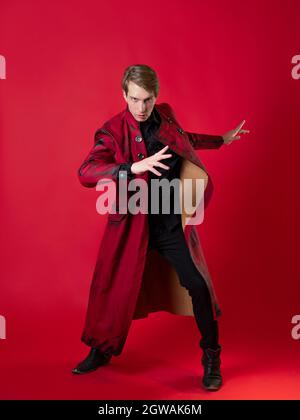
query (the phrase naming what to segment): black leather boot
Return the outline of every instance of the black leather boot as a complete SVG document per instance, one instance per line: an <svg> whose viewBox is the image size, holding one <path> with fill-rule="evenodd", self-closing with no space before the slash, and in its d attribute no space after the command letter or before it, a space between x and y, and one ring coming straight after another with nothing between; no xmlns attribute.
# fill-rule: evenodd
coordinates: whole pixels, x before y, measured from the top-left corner
<svg viewBox="0 0 300 420"><path fill-rule="evenodd" d="M109 363L110 360L112 356L111 354L101 352L98 348L94 348L92 347L87 357L75 367L72 371L72 373L77 374L83 374L91 372L95 370L99 367Z"/></svg>
<svg viewBox="0 0 300 420"><path fill-rule="evenodd" d="M205 389L211 391L217 391L222 385L222 378L220 368L221 361L220 356L221 348L215 350L208 348L203 350L202 363L204 367L204 375L202 379L202 384Z"/></svg>

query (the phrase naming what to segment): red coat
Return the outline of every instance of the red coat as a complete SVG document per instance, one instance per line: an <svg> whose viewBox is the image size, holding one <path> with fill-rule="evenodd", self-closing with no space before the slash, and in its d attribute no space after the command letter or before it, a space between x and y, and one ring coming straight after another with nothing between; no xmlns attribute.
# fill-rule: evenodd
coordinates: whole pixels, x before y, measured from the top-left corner
<svg viewBox="0 0 300 420"><path fill-rule="evenodd" d="M109 213L107 222L99 250L91 285L85 324L81 339L88 346L98 347L103 351L109 351L118 356L122 351L132 320L145 317L151 312L162 311L178 314L193 316L192 302L187 290L180 285L176 272L170 264L154 249L147 253L148 241L148 214L139 213L135 215L129 214ZM94 144L78 171L79 180L84 187L95 187L98 180L105 178L115 182L119 164L132 162L147 157L147 150L144 141L136 140L136 136L142 136L139 125L127 107L119 113L106 122L95 133ZM204 208L206 208L211 198L213 188L212 181L194 149L217 149L224 143L222 136L192 133L183 131L168 103L154 104L162 119L161 125L157 133L157 139L184 158L182 164L180 175L181 181L185 178L206 178L208 182L204 194ZM215 318L222 315L203 253L196 226L188 223L185 214L182 213L182 224L192 259L208 285L213 305ZM148 181L148 171L143 174L134 176Z"/></svg>

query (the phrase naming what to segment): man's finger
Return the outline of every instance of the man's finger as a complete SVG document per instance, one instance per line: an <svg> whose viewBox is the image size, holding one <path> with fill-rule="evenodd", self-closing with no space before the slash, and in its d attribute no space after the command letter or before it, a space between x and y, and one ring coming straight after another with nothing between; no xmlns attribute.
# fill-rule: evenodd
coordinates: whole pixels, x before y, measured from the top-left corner
<svg viewBox="0 0 300 420"><path fill-rule="evenodd" d="M150 170L148 171L150 171L155 174L159 176L161 176L161 173L158 171L154 169L156 168L153 167L148 169Z"/></svg>
<svg viewBox="0 0 300 420"><path fill-rule="evenodd" d="M236 130L240 130L241 127L245 124L245 120L243 120L238 126Z"/></svg>
<svg viewBox="0 0 300 420"><path fill-rule="evenodd" d="M162 164L164 163L159 162L155 162L153 165L153 167L156 166L166 169L170 169L170 167L166 165Z"/></svg>
<svg viewBox="0 0 300 420"><path fill-rule="evenodd" d="M167 155L162 155L157 157L157 161L159 159L164 159L168 158L172 156L172 154L165 154Z"/></svg>
<svg viewBox="0 0 300 420"><path fill-rule="evenodd" d="M167 145L158 152L156 153L159 154L160 154L164 152L169 146L170 145Z"/></svg>

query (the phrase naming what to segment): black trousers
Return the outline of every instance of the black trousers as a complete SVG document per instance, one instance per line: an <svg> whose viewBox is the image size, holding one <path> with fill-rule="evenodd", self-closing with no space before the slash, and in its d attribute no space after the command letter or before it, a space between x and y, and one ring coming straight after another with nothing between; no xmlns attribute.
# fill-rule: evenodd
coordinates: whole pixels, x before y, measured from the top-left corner
<svg viewBox="0 0 300 420"><path fill-rule="evenodd" d="M219 341L218 321L214 320L212 304L210 294L206 283L204 279L197 269L191 257L184 235L181 222L169 229L163 227L149 222L149 242L148 251L153 248L157 250L161 255L167 259L177 272L181 285L187 289L192 301L194 315L201 337L199 344L202 349L209 348L216 349L220 348Z"/></svg>

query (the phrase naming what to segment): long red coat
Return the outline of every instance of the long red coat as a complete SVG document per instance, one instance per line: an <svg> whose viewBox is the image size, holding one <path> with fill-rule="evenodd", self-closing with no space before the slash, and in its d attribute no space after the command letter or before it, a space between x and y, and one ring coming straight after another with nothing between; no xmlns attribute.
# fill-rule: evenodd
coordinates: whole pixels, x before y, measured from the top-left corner
<svg viewBox="0 0 300 420"><path fill-rule="evenodd" d="M109 351L116 356L122 352L132 319L147 317L150 312L165 311L172 313L193 316L192 302L187 290L180 285L177 274L169 262L154 249L148 252L148 214L119 214L121 213L109 214L99 250L90 289L88 306L84 328L81 339L88 346L97 347L104 351ZM147 151L139 126L127 106L125 110L119 113L106 122L95 132L94 145L78 171L79 180L84 187L95 187L98 181L104 178L117 183L117 175L119 164L133 162L147 157ZM178 122L170 105L166 103L154 104L162 120L157 136L160 141L183 158L180 175L181 182L184 178L205 179L204 208L206 208L211 198L213 187L211 179L194 149L218 149L224 142L222 136L192 133L183 130ZM195 265L207 283L212 301L215 320L221 312L204 256L197 231L196 226L187 222L187 215L183 212L181 217L186 241ZM134 176L148 181L148 171L143 174Z"/></svg>

